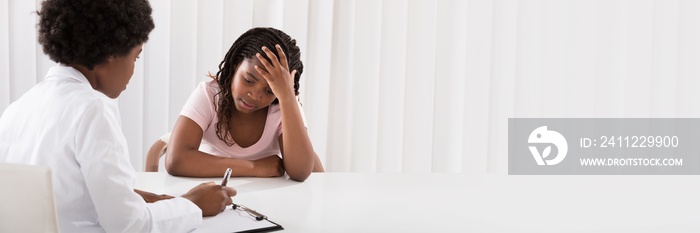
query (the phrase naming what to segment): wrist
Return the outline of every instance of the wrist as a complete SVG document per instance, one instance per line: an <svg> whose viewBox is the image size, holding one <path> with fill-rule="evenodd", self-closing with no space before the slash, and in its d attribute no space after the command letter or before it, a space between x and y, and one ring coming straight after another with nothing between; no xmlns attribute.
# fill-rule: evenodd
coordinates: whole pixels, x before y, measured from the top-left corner
<svg viewBox="0 0 700 233"><path fill-rule="evenodd" d="M255 174L256 169L257 165L256 161L252 161L244 159L242 159L242 163L240 163L244 166L242 166L245 172L241 173L240 176L251 176L251 174Z"/></svg>
<svg viewBox="0 0 700 233"><path fill-rule="evenodd" d="M297 99L295 95L291 94L292 95L284 95L276 98L278 99L280 104L287 103L293 103L297 102Z"/></svg>

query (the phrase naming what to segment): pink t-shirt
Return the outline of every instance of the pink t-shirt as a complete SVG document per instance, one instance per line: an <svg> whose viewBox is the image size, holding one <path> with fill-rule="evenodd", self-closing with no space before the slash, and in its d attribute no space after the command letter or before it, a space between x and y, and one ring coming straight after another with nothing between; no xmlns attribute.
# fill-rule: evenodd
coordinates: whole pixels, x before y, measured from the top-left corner
<svg viewBox="0 0 700 233"><path fill-rule="evenodd" d="M263 134L259 140L254 144L246 148L240 147L237 143L230 147L223 141L219 139L216 133L216 125L218 121L218 115L214 103L218 103L218 94L219 86L215 80L200 82L199 84L190 96L183 108L180 114L192 120L198 124L203 131L203 136L199 150L203 152L217 156L253 160L260 159L272 155L280 155L281 157L278 139L282 133L281 120L281 112L278 104L273 104L268 107L268 112ZM305 124L305 117L302 109L301 114ZM216 101L213 100L216 95Z"/></svg>

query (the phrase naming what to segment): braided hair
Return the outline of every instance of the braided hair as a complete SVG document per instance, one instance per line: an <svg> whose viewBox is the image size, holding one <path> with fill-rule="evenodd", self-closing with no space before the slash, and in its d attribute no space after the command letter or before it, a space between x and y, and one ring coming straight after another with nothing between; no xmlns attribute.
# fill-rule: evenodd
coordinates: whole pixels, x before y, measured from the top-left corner
<svg viewBox="0 0 700 233"><path fill-rule="evenodd" d="M262 49L263 45L268 48L279 58L280 56L275 48L275 44L279 44L287 58L288 62L289 71L295 70L297 71L294 77L294 94L298 95L300 77L303 71L303 64L300 58L301 52L294 39L282 31L274 28L253 28L242 34L233 44L218 67L219 69L215 76L211 76L219 84L219 92L215 95L219 97L214 99L214 105L217 106L218 123L216 125L216 133L219 139L225 142L228 146L232 146L234 143L229 131L230 127L230 121L235 108L231 87L235 72L244 60L250 58L254 58L256 53L260 53L269 63L271 60ZM275 99L271 104L278 104L278 99Z"/></svg>

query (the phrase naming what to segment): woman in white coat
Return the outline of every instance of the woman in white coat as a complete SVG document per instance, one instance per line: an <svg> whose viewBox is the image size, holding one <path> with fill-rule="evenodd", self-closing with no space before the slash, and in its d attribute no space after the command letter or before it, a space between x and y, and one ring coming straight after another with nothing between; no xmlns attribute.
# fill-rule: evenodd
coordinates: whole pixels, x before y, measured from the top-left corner
<svg viewBox="0 0 700 233"><path fill-rule="evenodd" d="M60 229L64 232L186 232L198 226L204 216L216 215L226 207L236 193L233 188L207 183L197 186L181 197L174 197L133 190L135 173L129 159L127 144L120 125L120 114L115 100L125 88L134 71L134 65L150 32L154 27L149 3L145 0L98 0L86 1L64 0L47 0L40 5L38 31L39 42L48 56L60 65L49 70L44 81L38 84L9 106L0 119L0 162L46 165L51 167Z"/></svg>

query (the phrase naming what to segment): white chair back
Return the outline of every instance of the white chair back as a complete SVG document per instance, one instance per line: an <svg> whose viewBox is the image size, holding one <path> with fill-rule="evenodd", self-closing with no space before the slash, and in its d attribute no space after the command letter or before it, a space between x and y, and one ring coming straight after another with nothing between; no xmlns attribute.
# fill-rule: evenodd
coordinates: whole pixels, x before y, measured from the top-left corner
<svg viewBox="0 0 700 233"><path fill-rule="evenodd" d="M0 232L59 232L51 175L50 167L19 164L0 163L0 187L2 187L2 191L0 191Z"/></svg>

